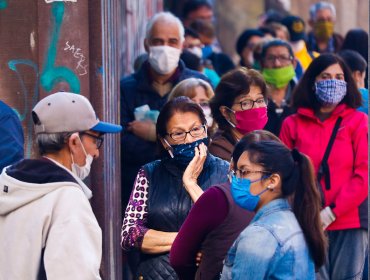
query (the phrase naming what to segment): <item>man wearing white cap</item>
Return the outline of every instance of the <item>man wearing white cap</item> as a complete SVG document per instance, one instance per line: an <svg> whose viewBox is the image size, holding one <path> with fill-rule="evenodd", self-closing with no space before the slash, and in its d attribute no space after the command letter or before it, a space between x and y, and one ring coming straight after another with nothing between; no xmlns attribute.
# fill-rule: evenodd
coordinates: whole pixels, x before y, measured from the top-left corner
<svg viewBox="0 0 370 280"><path fill-rule="evenodd" d="M99 149L103 142L103 133L117 133L121 131L121 126L99 121L88 99L80 95L64 92L58 92L43 99L36 105L32 112L33 121L35 125L36 141L39 150L40 158L36 159L25 159L4 169L0 176L0 279L101 279L99 273L102 250L102 237L101 230L94 215L88 200L92 195L90 190L82 181L89 174L92 161L99 156Z"/></svg>

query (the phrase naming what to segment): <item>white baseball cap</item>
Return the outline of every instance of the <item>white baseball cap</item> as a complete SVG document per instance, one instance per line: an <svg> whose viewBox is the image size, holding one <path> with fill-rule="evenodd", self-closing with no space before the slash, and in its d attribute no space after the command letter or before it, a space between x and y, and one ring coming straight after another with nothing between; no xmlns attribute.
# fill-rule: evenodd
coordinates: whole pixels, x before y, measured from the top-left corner
<svg viewBox="0 0 370 280"><path fill-rule="evenodd" d="M57 92L44 98L37 103L32 112L32 116L35 127L35 134L48 133L77 132L91 130L103 133L117 133L121 131L123 127L111 123L103 122L98 119L94 110L91 104L87 98L79 94L64 92Z"/></svg>

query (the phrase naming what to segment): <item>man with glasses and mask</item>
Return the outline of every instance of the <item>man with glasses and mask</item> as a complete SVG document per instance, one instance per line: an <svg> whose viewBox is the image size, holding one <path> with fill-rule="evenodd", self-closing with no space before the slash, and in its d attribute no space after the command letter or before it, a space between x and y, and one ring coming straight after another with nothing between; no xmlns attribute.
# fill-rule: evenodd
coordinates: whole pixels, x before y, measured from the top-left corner
<svg viewBox="0 0 370 280"><path fill-rule="evenodd" d="M269 86L268 99L269 97L268 112L268 122L264 129L265 129L279 136L279 134L283 120L294 112L292 108L289 105L293 90L297 82L295 71L295 61L294 54L291 47L288 42L278 39L273 39L263 44L260 58L261 72L266 82Z"/></svg>
<svg viewBox="0 0 370 280"><path fill-rule="evenodd" d="M99 155L99 149L103 142L103 133L119 133L123 127L99 121L88 99L81 95L64 92L59 92L50 95L38 102L32 112L37 145L40 157L36 159L25 159L4 169L0 176L0 245L2 249L0 253L0 279L101 279L99 273L102 251L102 233L89 203L92 193L82 180L89 175L91 164Z"/></svg>
<svg viewBox="0 0 370 280"><path fill-rule="evenodd" d="M315 51L321 53L325 53L329 52L333 53L339 51L342 45L344 40L343 36L339 34L334 32L334 26L336 18L336 11L335 6L331 3L323 1L311 5L310 9L310 18L308 22L312 29L312 31L308 33L307 43L307 47L309 51Z"/></svg>

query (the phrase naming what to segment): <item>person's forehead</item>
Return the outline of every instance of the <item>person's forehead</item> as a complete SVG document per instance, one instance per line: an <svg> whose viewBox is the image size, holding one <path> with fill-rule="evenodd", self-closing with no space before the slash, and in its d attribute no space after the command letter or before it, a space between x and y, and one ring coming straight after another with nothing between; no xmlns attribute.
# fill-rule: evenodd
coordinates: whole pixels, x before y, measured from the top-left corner
<svg viewBox="0 0 370 280"><path fill-rule="evenodd" d="M332 18L333 16L331 10L328 8L323 8L319 10L316 13L316 20Z"/></svg>
<svg viewBox="0 0 370 280"><path fill-rule="evenodd" d="M198 38L197 38L190 36L185 36L185 41L190 44L195 44L193 45L197 44L197 45L199 44L200 45L202 44L200 39Z"/></svg>
<svg viewBox="0 0 370 280"><path fill-rule="evenodd" d="M165 21L161 20L162 21L157 21L153 26L150 34L151 38L165 38L163 37L170 38L175 38L179 39L180 35L179 26L174 22Z"/></svg>
<svg viewBox="0 0 370 280"><path fill-rule="evenodd" d="M266 55L269 54L269 55L280 54L289 54L289 51L287 47L285 46L273 46L269 47L266 51Z"/></svg>
<svg viewBox="0 0 370 280"><path fill-rule="evenodd" d="M201 19L205 17L208 17L213 15L213 13L212 9L206 6L202 6L197 9L189 13L189 18L196 19Z"/></svg>

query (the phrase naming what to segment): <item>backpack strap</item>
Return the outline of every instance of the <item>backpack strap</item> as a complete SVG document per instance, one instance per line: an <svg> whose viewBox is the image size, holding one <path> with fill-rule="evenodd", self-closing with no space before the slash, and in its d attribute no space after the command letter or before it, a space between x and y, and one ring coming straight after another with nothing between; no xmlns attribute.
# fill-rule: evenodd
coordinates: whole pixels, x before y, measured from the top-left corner
<svg viewBox="0 0 370 280"><path fill-rule="evenodd" d="M342 120L342 117L338 117L338 119L337 119L330 138L322 160L320 164L317 179L319 183L321 179L324 175L325 182L325 186L326 190L330 190L330 171L328 163L328 159L338 131L340 124Z"/></svg>

